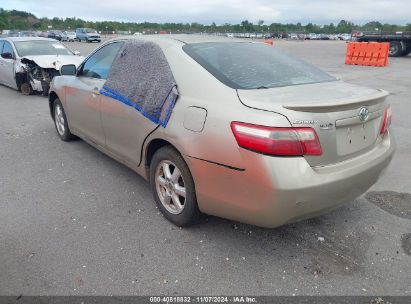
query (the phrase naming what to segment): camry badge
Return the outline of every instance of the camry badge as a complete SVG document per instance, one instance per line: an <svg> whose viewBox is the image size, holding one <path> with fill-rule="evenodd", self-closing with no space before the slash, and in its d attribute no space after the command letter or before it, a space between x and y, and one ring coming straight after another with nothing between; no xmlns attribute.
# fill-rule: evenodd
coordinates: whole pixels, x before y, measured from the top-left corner
<svg viewBox="0 0 411 304"><path fill-rule="evenodd" d="M362 107L359 112L359 118L362 122L366 122L368 120L369 116L369 111L367 107Z"/></svg>

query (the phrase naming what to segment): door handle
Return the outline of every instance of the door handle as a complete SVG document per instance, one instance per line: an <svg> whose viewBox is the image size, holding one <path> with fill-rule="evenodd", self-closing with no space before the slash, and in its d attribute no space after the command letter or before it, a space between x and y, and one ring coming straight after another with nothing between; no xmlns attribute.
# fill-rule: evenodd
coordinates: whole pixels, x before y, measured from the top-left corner
<svg viewBox="0 0 411 304"><path fill-rule="evenodd" d="M100 95L100 91L97 87L93 89L92 92L93 95L96 96Z"/></svg>

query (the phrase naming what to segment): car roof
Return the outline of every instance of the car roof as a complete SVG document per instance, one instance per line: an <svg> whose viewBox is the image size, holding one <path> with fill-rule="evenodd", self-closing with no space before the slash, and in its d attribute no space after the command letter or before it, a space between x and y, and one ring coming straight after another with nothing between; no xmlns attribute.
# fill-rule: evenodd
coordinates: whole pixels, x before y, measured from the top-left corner
<svg viewBox="0 0 411 304"><path fill-rule="evenodd" d="M245 42L245 40L238 39L226 37L226 36L209 35L191 34L181 34L179 35L158 35L162 38L167 39L171 39L175 40L180 41L186 44L197 43L218 42Z"/></svg>
<svg viewBox="0 0 411 304"><path fill-rule="evenodd" d="M13 42L24 41L52 41L58 43L58 41L54 39L49 38L37 37L7 37L7 39Z"/></svg>
<svg viewBox="0 0 411 304"><path fill-rule="evenodd" d="M221 43L243 42L256 42L253 40L248 40L212 35L188 34L165 34L161 35L158 34L154 35L134 35L114 38L110 41L123 40L142 40L149 41L164 45L164 44L171 45L191 44L198 43L223 42Z"/></svg>

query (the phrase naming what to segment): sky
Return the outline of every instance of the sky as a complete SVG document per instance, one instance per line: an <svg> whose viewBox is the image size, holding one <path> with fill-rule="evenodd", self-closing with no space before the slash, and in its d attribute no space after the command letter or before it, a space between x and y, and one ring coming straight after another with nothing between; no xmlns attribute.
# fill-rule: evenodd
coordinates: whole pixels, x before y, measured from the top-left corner
<svg viewBox="0 0 411 304"><path fill-rule="evenodd" d="M109 21L140 22L145 21L163 23L167 22L186 23L196 22L207 24L214 22L218 24L230 23L235 24L245 20L256 23L260 20L264 20L266 25L274 22L285 23L295 23L300 22L304 24L311 22L317 24L328 24L332 22L337 23L342 19L352 21L357 24L363 24L369 21L379 21L383 23L389 23L402 24L411 23L411 0L244 0L176 0L172 1L162 0L26 0L1 0L0 7L8 10L13 9L30 12L39 17L75 17L87 20L98 21L111 20Z"/></svg>

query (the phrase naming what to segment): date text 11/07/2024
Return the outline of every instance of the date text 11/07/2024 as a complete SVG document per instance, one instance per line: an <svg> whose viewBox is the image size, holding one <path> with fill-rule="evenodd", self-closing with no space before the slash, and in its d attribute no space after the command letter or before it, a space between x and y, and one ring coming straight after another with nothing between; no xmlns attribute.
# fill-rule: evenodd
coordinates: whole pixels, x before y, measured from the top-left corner
<svg viewBox="0 0 411 304"><path fill-rule="evenodd" d="M171 297L165 296L160 297L150 297L150 303L258 303L255 297L234 296L230 297L220 296L222 297L214 296L198 296L194 297L186 296L175 296Z"/></svg>

